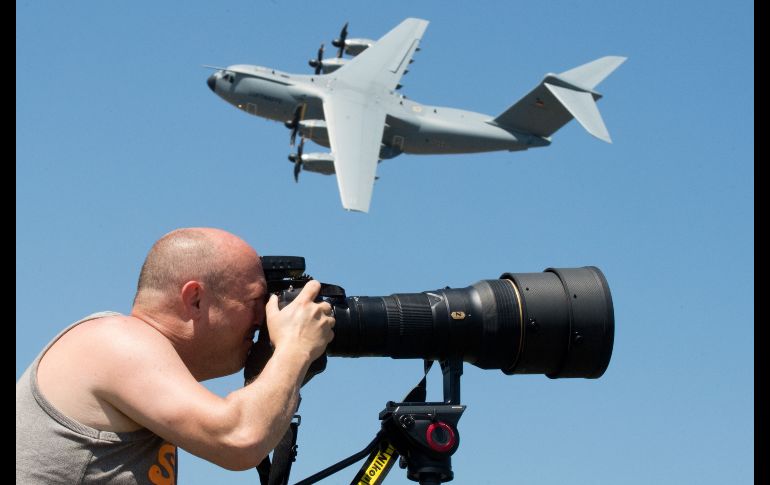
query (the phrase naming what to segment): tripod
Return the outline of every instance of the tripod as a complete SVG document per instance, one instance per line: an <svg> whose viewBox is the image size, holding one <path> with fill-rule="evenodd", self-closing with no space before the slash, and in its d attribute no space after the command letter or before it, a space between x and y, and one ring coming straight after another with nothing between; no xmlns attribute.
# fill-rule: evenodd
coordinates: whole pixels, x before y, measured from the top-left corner
<svg viewBox="0 0 770 485"><path fill-rule="evenodd" d="M382 427L372 442L359 452L299 482L294 485L310 485L343 469L369 455L367 459L350 485L379 485L400 455L399 466L407 469L407 478L423 485L438 485L452 480L451 456L459 446L459 434L457 424L466 406L460 404L460 377L462 373L462 362L459 358L440 362L443 375L443 390L444 402L426 402L426 378L433 361L425 361L425 376L402 402L389 401L379 415Z"/></svg>

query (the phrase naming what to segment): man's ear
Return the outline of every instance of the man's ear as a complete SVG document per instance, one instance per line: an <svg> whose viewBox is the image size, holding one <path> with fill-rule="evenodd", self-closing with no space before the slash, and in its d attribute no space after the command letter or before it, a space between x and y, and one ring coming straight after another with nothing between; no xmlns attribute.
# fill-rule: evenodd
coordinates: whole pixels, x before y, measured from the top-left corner
<svg viewBox="0 0 770 485"><path fill-rule="evenodd" d="M189 281L182 286L181 295L182 301L186 312L195 319L200 315L201 303L205 290L201 283L193 280L194 281Z"/></svg>

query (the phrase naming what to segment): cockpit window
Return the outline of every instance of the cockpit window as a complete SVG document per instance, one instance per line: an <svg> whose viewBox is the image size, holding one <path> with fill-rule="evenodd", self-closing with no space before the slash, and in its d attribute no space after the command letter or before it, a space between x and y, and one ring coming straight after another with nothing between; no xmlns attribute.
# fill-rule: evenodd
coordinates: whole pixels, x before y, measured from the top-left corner
<svg viewBox="0 0 770 485"><path fill-rule="evenodd" d="M232 83L234 80L234 74L229 72L228 72L224 74L222 78L226 81L230 83Z"/></svg>

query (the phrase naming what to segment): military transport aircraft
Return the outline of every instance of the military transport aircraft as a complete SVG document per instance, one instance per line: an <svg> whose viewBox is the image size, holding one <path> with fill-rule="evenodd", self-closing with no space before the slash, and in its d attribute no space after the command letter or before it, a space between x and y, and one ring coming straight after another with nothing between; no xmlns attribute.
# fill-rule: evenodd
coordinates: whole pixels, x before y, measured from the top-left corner
<svg viewBox="0 0 770 485"><path fill-rule="evenodd" d="M609 143L609 135L595 103L601 96L593 88L625 61L625 57L607 56L558 74L549 74L530 92L498 116L494 116L451 108L422 105L398 93L401 77L405 74L428 23L424 19L408 18L378 40L347 38L347 23L333 45L338 48L337 58L323 59L323 44L310 64L316 71L311 75L291 74L270 68L250 65L234 65L218 70L206 80L211 90L229 103L250 114L282 122L291 129L290 142L294 146L297 133L302 137L296 153L290 155L296 181L301 170L336 176L343 208L368 213L378 162L404 153L419 154L470 153L503 150L514 151L550 145L553 134L574 117L589 133ZM331 149L330 153L304 153L304 142L306 138ZM343 52L355 57L343 59Z"/></svg>

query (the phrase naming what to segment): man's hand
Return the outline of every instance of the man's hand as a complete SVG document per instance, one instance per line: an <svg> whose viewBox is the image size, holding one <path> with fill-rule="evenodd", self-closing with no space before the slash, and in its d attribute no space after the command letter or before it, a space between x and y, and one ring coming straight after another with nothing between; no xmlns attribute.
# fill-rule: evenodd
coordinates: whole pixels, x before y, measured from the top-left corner
<svg viewBox="0 0 770 485"><path fill-rule="evenodd" d="M277 296L272 295L266 307L266 317L271 341L276 351L290 350L307 356L309 363L321 356L334 335L332 329L335 323L331 305L327 302L318 303L314 301L320 291L321 285L317 280L309 280L296 298L287 306L279 310Z"/></svg>

